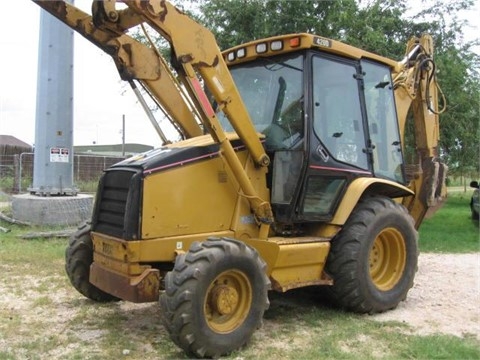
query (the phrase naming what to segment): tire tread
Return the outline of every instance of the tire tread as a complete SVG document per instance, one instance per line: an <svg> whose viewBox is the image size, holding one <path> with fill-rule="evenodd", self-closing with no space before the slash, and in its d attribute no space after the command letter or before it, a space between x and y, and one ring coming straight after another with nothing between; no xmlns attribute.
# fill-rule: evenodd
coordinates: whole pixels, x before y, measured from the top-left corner
<svg viewBox="0 0 480 360"><path fill-rule="evenodd" d="M195 295L194 289L204 274L203 272L211 266L219 261L222 257L231 255L243 258L253 258L262 274L263 290L265 295L260 305L262 314L269 306L267 294L271 284L265 273L266 265L254 249L239 241L227 238L210 238L206 241L193 243L187 254L178 255L173 270L166 275L165 280L166 291L160 297L160 304L163 324L169 333L172 340L175 344L183 349L189 354L199 357L219 357L235 349L227 349L210 344L201 343L198 338L198 331L193 323L191 311ZM256 319L255 328L260 327L262 322L261 316L260 319ZM239 346L243 346L247 340Z"/></svg>

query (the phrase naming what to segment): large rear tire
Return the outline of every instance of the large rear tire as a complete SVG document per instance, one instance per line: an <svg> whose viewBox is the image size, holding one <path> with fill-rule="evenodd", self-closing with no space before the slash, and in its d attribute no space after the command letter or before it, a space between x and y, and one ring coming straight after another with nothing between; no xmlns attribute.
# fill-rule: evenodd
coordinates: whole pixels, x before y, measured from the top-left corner
<svg viewBox="0 0 480 360"><path fill-rule="evenodd" d="M226 238L211 238L206 241L193 243L188 253L178 256L173 270L165 276L165 292L159 297L163 322L173 341L188 354L198 357L219 357L245 345L255 330L261 326L264 311L269 307L268 292L271 283L266 275L266 265L255 250L242 242Z"/></svg>
<svg viewBox="0 0 480 360"><path fill-rule="evenodd" d="M90 223L85 223L72 235L65 253L65 261L66 259L65 269L68 277L71 283L76 290L89 299L99 302L103 302L116 301L121 300L116 297L104 292L93 285L89 282L90 266L93 261L93 244L90 235Z"/></svg>
<svg viewBox="0 0 480 360"><path fill-rule="evenodd" d="M364 313L376 313L395 308L400 302L406 298L407 293L412 286L417 267L418 255L418 234L414 227L414 221L403 206L386 197L372 197L364 200L359 203L339 234L332 241L331 250L327 260L326 270L333 278L335 284L326 291L330 299L336 305L355 312Z"/></svg>

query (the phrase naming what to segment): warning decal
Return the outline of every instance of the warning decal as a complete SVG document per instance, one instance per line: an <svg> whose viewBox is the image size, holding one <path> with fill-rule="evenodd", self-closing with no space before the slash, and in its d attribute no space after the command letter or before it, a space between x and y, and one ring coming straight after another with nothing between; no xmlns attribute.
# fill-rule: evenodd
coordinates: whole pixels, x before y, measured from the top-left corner
<svg viewBox="0 0 480 360"><path fill-rule="evenodd" d="M69 161L69 149L67 148L60 148L56 147L54 148L50 148L50 162L59 162L68 163Z"/></svg>

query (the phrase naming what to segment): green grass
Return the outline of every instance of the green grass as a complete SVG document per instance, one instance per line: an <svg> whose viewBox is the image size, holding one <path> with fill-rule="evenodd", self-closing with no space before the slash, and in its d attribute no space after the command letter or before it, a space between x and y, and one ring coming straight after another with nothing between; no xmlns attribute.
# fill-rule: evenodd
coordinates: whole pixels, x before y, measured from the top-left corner
<svg viewBox="0 0 480 360"><path fill-rule="evenodd" d="M1 226L11 229L12 231L6 234L2 233L0 239L0 258L1 262L14 265L21 264L25 266L37 266L54 262L63 261L64 251L69 239L40 239L24 240L17 237L17 235L36 231L26 227L8 225L0 222Z"/></svg>
<svg viewBox="0 0 480 360"><path fill-rule="evenodd" d="M461 339L457 337L442 336L438 335L432 335L434 336L414 337L407 340L407 344L404 344L403 348L400 354L402 358L417 359L480 359L480 352L477 342L471 338Z"/></svg>
<svg viewBox="0 0 480 360"><path fill-rule="evenodd" d="M445 204L431 218L425 219L420 227L419 231L420 241L419 239L420 249L423 252L462 253L480 251L480 243L479 222L471 219L470 203L471 191L464 193L462 192L449 194Z"/></svg>
<svg viewBox="0 0 480 360"><path fill-rule="evenodd" d="M18 183L16 187L15 185L14 176L4 176L0 177L0 192L4 191L6 194L14 192L18 190ZM27 188L31 186L32 182L32 180L31 179L23 178L21 183L21 187L22 191L26 191Z"/></svg>
<svg viewBox="0 0 480 360"><path fill-rule="evenodd" d="M98 183L99 179L94 179L96 180L92 180L86 181L87 180L76 181L74 185L79 189L80 189L80 192L87 193L94 193L97 191Z"/></svg>

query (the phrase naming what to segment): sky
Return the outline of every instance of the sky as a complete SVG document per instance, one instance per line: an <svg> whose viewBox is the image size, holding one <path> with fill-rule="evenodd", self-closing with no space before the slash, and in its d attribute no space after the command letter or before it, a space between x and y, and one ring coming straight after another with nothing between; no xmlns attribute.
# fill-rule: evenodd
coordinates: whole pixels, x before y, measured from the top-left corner
<svg viewBox="0 0 480 360"><path fill-rule="evenodd" d="M118 144L122 142L122 115L126 118L125 143L139 143L160 147L161 141L155 131L128 84L121 81L111 57L103 52L79 35L75 33L74 45L74 145L105 144ZM12 135L29 144L35 144L35 111L37 80L37 61L39 30L40 8L30 0L16 0L14 1L2 1L2 9L0 13L0 49L1 47L0 66L2 76L0 82L0 135ZM480 0L475 0L475 10L463 13L465 17L472 26L465 30L466 41L478 37L480 12ZM90 14L91 0L75 0L75 5Z"/></svg>

